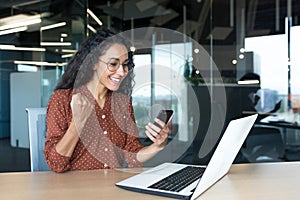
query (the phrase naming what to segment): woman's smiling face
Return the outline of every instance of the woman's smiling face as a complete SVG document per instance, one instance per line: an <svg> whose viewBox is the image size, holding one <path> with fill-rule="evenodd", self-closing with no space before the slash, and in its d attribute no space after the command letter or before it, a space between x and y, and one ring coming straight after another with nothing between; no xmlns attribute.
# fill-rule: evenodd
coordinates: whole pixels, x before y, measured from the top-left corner
<svg viewBox="0 0 300 200"><path fill-rule="evenodd" d="M95 66L95 73L96 73L95 77L97 77L99 81L99 84L112 91L117 91L122 81L126 76L128 73L128 60L128 52L125 46L120 44L113 44L112 46L108 48L106 52L101 56L99 57L99 61Z"/></svg>

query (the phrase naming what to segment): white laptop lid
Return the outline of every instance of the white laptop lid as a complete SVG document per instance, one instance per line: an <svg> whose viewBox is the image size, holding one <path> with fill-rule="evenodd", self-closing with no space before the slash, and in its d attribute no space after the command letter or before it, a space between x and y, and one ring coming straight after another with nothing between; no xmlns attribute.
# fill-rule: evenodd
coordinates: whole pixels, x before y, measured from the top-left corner
<svg viewBox="0 0 300 200"><path fill-rule="evenodd" d="M192 199L196 198L210 187L225 175L226 175L230 168L234 160L246 138L252 127L258 115L256 114L250 116L230 121L230 122L225 131L222 138L219 143L198 185L196 189L191 198Z"/></svg>
<svg viewBox="0 0 300 200"><path fill-rule="evenodd" d="M195 199L214 184L225 175L226 175L236 156L252 127L257 117L257 114L254 115L234 120L231 121L225 131L222 138L219 143L200 181L197 181L190 186L186 189L177 193L182 197L191 197L191 199ZM135 191L149 193L162 195L165 193L170 195L175 192L165 191L161 191L158 193L148 191L152 190L147 187L159 180L188 165L173 163L164 163L160 165L142 173L131 177L115 184L118 186ZM192 194L191 189L196 186L196 189Z"/></svg>

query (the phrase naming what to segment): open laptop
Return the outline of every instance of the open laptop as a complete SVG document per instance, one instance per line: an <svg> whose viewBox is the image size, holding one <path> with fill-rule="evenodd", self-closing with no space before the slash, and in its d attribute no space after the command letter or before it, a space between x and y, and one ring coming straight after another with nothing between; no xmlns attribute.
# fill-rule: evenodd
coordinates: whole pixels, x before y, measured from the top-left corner
<svg viewBox="0 0 300 200"><path fill-rule="evenodd" d="M237 119L231 120L226 129L211 159L206 167L194 165L190 165L175 163L164 163L148 170L119 182L115 184L122 188L134 191L170 197L182 199L195 199L228 173L231 166L242 145L251 129L257 117L257 114ZM172 178L176 183L170 183ZM179 174L181 175L175 178L173 177Z"/></svg>

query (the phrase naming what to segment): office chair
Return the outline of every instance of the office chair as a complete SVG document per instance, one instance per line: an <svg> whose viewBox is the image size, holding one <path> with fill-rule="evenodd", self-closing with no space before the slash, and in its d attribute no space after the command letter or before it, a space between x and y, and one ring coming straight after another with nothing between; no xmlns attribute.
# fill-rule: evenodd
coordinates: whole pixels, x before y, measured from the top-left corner
<svg viewBox="0 0 300 200"><path fill-rule="evenodd" d="M50 170L48 166L44 157L44 148L46 137L46 108L26 108L27 115L28 117L29 139L30 149L30 153L31 171L48 171Z"/></svg>
<svg viewBox="0 0 300 200"><path fill-rule="evenodd" d="M254 125L240 151L246 160L251 163L266 162L280 162L284 161L285 157L285 146L282 138L280 129L279 128L260 125Z"/></svg>

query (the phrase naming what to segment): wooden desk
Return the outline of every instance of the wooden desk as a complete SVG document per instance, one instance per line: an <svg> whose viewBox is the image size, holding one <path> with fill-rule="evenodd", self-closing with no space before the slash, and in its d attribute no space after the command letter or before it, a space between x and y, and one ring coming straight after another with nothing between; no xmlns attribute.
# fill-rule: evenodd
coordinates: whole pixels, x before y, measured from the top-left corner
<svg viewBox="0 0 300 200"><path fill-rule="evenodd" d="M128 200L155 199L169 199L163 197L145 194L129 191L116 187L114 183L142 171L142 169L126 169L124 170L112 170L82 171L70 172L59 174L52 172L40 172L0 173L0 198L4 200L42 200L53 200L64 199L81 200L86 199L109 200L124 199ZM299 191L300 179L300 162L288 162L284 163L245 164L237 164L232 166L231 172L198 198L207 200L214 199L246 200L261 199L271 200L282 199L298 199L300 195Z"/></svg>

